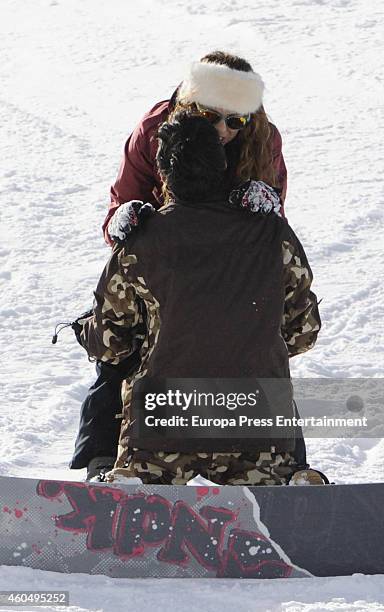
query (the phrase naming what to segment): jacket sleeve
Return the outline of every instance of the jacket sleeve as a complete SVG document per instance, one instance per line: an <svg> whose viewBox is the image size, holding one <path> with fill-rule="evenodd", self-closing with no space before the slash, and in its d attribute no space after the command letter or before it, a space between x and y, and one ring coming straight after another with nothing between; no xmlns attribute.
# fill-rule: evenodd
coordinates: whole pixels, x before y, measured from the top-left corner
<svg viewBox="0 0 384 612"><path fill-rule="evenodd" d="M316 295L310 290L313 277L312 272L302 246L294 235L288 240L282 242L285 291L285 301L281 332L287 346L289 357L305 352L313 347L317 339L318 333L321 327L321 322Z"/></svg>
<svg viewBox="0 0 384 612"><path fill-rule="evenodd" d="M141 122L128 139L125 145L123 158L120 167L117 179L110 191L111 197L111 201L108 212L103 224L103 230L105 239L108 244L112 245L113 243L108 233L108 225L117 208L122 204L131 200L141 200L152 204L158 206L153 190L155 186L155 179L151 148L151 140L152 130L146 130Z"/></svg>
<svg viewBox="0 0 384 612"><path fill-rule="evenodd" d="M280 133L276 127L272 124L271 124L273 131L272 137L273 139L272 147L273 155L273 164L276 176L277 186L281 191L280 197L282 205L283 211L283 215L285 216L284 208L284 204L286 196L287 188L287 171L282 151L282 139Z"/></svg>
<svg viewBox="0 0 384 612"><path fill-rule="evenodd" d="M131 354L140 347L144 329L143 309L141 301L137 296L133 285L129 283L123 271L120 261L121 249L116 247L100 278L97 288L94 294L95 298L93 310L93 315L86 320L80 333L80 342L87 351L89 356L110 364L117 364Z"/></svg>

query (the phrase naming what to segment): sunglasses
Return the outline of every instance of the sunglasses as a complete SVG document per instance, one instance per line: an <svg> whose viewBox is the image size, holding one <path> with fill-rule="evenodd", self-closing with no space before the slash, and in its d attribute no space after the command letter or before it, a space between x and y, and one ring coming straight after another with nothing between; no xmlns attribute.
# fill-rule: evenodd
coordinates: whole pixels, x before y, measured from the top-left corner
<svg viewBox="0 0 384 612"><path fill-rule="evenodd" d="M215 110L209 108L205 108L195 103L197 113L207 119L212 125L216 125L218 123L223 119L229 129L236 130L240 130L247 126L249 122L250 118L250 114L244 115L234 114L230 114L225 116Z"/></svg>

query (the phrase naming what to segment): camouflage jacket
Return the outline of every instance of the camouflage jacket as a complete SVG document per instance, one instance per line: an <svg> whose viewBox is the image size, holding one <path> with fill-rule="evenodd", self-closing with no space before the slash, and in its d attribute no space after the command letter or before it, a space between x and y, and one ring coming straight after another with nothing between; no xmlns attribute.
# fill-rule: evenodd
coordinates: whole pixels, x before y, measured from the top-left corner
<svg viewBox="0 0 384 612"><path fill-rule="evenodd" d="M314 346L321 324L315 294L311 291L312 273L302 246L287 222L275 215L254 214L244 210L233 209L221 201L190 206L182 203L168 205L148 219L127 241L124 247L115 247L99 281L95 294L94 314L85 323L80 335L82 343L90 356L115 365L136 351L141 351L141 364L139 370L124 382L122 394L124 406L121 457L127 451L129 430L129 409L133 384L139 378L146 376L158 378L238 378L253 377L268 378L289 377L289 357L305 352Z"/></svg>

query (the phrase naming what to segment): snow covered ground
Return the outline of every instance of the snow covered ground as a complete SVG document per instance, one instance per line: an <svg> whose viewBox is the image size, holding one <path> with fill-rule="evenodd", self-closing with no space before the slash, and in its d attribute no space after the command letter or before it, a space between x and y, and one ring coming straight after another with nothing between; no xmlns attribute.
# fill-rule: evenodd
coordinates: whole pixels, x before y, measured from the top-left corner
<svg viewBox="0 0 384 612"><path fill-rule="evenodd" d="M384 361L383 334L384 306L382 232L383 228L382 65L382 3L377 0L176 0L168 3L152 0L136 2L91 0L2 0L0 25L1 235L0 249L1 327L1 442L0 475L83 479L84 473L67 470L77 427L80 404L95 373L69 331L63 332L56 347L50 343L55 323L72 319L90 305L95 284L109 252L100 231L108 201L109 185L114 181L125 139L141 115L157 101L168 97L181 80L187 63L213 49L222 48L245 56L266 81L266 111L281 131L288 172L287 216L305 247L315 275L315 291L323 300L321 307L323 327L316 349L292 362L292 374L299 377L382 377ZM264 582L239 581L201 582L116 580L93 576L64 576L21 568L0 568L0 588L69 588L72 610L172 610L241 611L384 610L384 580L383 576ZM380 439L309 439L309 460L338 483L384 480L384 440Z"/></svg>

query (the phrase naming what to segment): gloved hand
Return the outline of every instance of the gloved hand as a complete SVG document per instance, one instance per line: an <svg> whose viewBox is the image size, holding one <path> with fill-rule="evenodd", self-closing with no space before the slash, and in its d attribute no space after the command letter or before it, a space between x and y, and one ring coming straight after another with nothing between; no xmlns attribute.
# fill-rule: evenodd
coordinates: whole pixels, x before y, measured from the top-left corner
<svg viewBox="0 0 384 612"><path fill-rule="evenodd" d="M278 190L261 181L249 180L236 189L232 191L229 196L229 202L234 205L244 208L252 212L258 212L264 215L268 215L272 212L281 217L281 201L279 195Z"/></svg>
<svg viewBox="0 0 384 612"><path fill-rule="evenodd" d="M133 228L137 227L143 218L152 214L156 211L150 203L144 203L138 200L132 200L123 204L118 208L108 224L108 233L113 241L118 244L123 244L130 234Z"/></svg>

